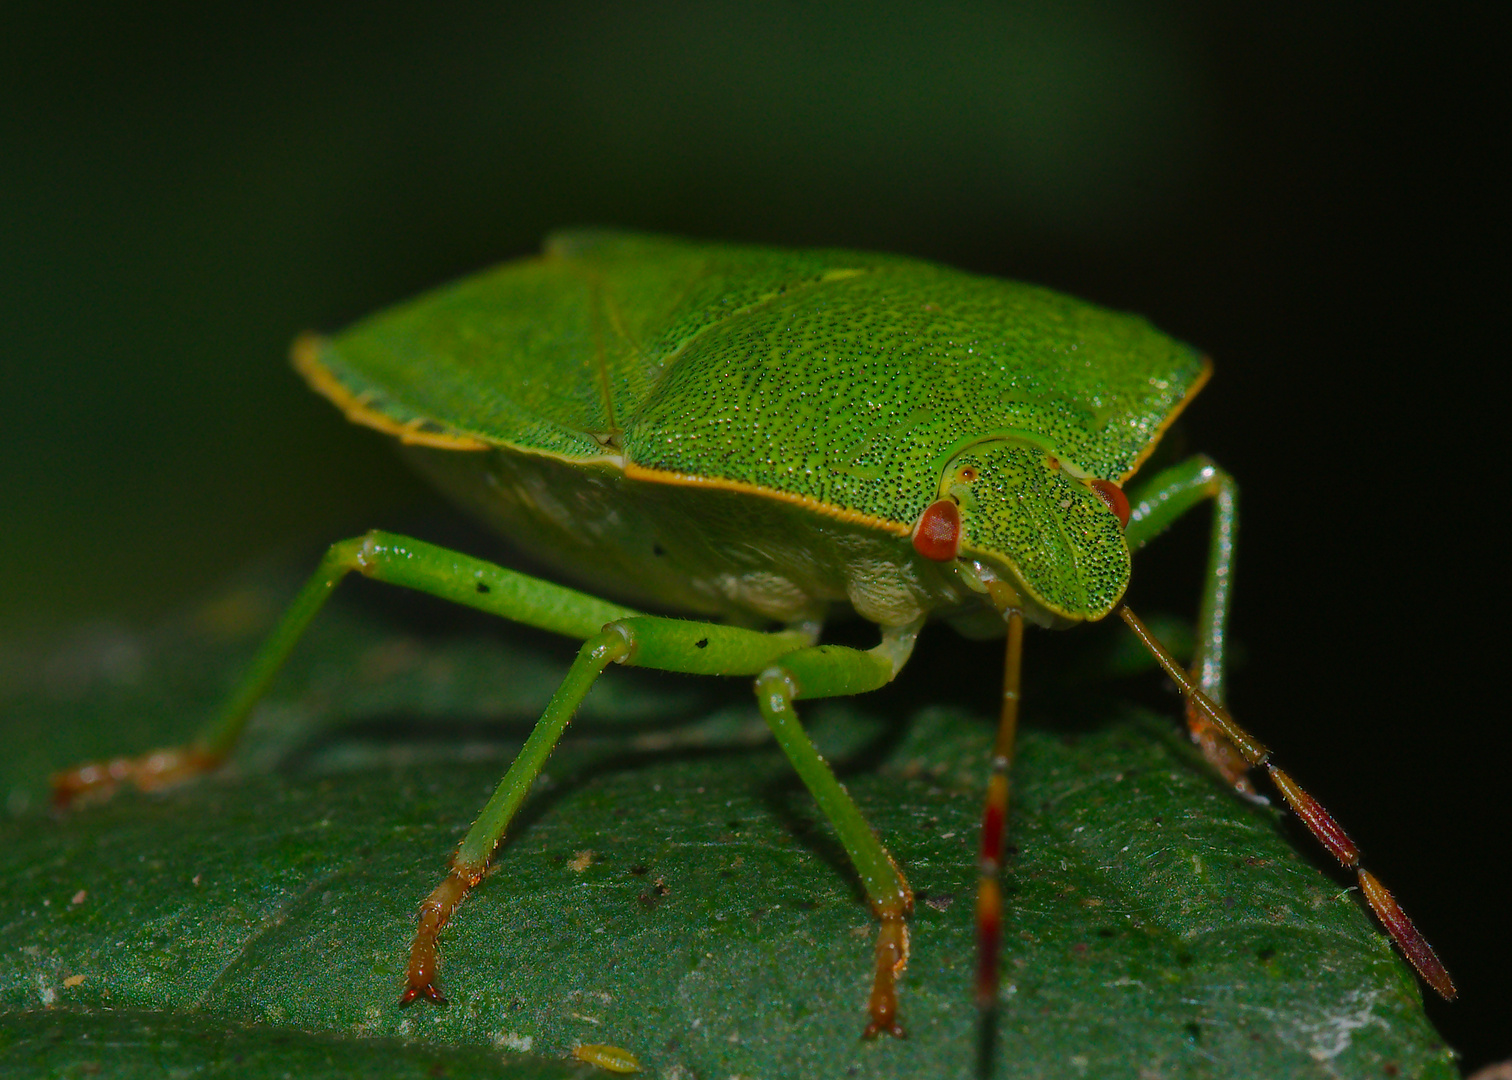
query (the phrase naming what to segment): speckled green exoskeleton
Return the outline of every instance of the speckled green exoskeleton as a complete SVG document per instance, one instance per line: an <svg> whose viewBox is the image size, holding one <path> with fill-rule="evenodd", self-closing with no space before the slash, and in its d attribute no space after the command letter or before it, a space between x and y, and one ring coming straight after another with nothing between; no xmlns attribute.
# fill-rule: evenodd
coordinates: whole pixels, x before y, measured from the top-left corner
<svg viewBox="0 0 1512 1080"><path fill-rule="evenodd" d="M1122 489L1210 373L1205 358L1139 320L1037 288L896 257L827 250L797 252L605 232L556 235L540 257L509 263L367 320L331 339L301 337L293 359L303 376L353 420L399 437L426 475L528 552L596 591L690 617L661 617L408 538L379 532L333 545L222 713L191 746L79 768L55 778L60 800L127 780L149 788L217 765L234 745L249 712L332 589L351 570L584 641L579 654L532 734L452 858L450 873L423 903L402 998L443 1000L436 984L437 934L484 871L515 813L592 682L612 662L688 673L753 676L760 712L847 850L880 925L867 1032L901 1034L894 984L907 959L911 892L900 870L802 729L793 702L877 690L895 678L927 619L937 617L972 635L1007 635L1003 712L992 760L980 858L978 1002L995 1000L999 908L997 876L1005 832L1024 623L1061 628L1119 613L1186 693L1192 732L1232 782L1261 765L1302 820L1359 877L1365 897L1427 982L1447 997L1455 992L1446 972L1336 824L1223 710L1224 642L1236 521L1235 484L1202 456L1159 472L1126 497ZM1183 671L1123 604L1131 554L1197 503L1215 505L1193 668ZM845 607L877 625L881 642L867 651L819 643L826 616Z"/></svg>

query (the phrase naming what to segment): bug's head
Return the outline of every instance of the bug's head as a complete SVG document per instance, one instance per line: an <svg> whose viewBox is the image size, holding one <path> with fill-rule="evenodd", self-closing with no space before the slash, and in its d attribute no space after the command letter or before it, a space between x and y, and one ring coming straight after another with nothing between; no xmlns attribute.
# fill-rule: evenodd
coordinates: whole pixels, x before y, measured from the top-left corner
<svg viewBox="0 0 1512 1080"><path fill-rule="evenodd" d="M1127 588L1131 560L1123 532L1128 519L1129 505L1116 484L1090 476L1026 438L997 437L974 444L954 455L944 469L936 500L920 515L912 539L920 555L941 562L955 560L985 584L991 602L999 611L1018 610L1033 622L1052 626L1100 619L1113 609Z"/></svg>

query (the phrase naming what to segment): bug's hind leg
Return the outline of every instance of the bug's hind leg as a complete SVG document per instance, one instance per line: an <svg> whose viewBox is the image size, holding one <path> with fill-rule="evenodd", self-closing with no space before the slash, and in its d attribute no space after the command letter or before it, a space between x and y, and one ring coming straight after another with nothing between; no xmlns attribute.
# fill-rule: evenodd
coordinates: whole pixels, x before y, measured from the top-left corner
<svg viewBox="0 0 1512 1080"><path fill-rule="evenodd" d="M545 630L584 639L598 632L606 622L638 613L631 609L431 544L385 532L377 531L333 544L255 656L244 676L218 714L187 745L156 750L142 755L88 763L52 776L53 802L59 806L108 796L126 782L144 790L159 789L217 768L234 749L253 710L324 603L347 574L355 571L379 580L417 590Z"/></svg>

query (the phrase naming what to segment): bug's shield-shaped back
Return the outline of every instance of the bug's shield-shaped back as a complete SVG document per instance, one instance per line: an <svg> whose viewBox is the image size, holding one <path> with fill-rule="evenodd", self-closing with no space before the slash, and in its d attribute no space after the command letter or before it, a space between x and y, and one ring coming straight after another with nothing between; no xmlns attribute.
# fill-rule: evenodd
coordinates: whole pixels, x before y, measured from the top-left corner
<svg viewBox="0 0 1512 1080"><path fill-rule="evenodd" d="M1052 621L1098 620L1110 612L1124 594L1130 575L1130 556L1120 521L1100 496L1061 461L1041 447L1024 439L1004 438L974 444L952 458L942 479L941 496L955 500L962 510L962 550L1007 565L1029 595L1045 612L1026 611L1031 618L1047 614Z"/></svg>

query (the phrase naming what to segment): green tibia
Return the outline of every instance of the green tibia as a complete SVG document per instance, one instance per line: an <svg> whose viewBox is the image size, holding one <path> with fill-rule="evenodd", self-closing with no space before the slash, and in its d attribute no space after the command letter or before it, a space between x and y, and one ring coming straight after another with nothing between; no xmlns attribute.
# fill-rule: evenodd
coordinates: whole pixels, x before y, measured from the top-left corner
<svg viewBox="0 0 1512 1080"><path fill-rule="evenodd" d="M259 653L225 710L200 734L196 747L218 761L232 749L249 715L330 593L352 571L543 629L587 640L523 749L461 843L455 864L480 873L595 678L612 662L694 674L762 676L758 690L763 711L779 743L831 821L857 867L871 901L880 909L897 910L907 890L888 855L846 792L804 734L790 705L793 699L859 694L886 685L908 657L919 624L884 632L883 642L871 652L836 646L811 646L808 634L792 630L766 633L718 624L651 616L418 540L377 531L333 546Z"/></svg>
<svg viewBox="0 0 1512 1080"><path fill-rule="evenodd" d="M356 571L379 580L417 590L551 632L587 639L608 621L638 614L635 610L440 547L375 529L364 536L334 543L271 634L265 640L236 689L218 715L196 736L195 749L217 762L225 758L235 746L253 710L326 600L348 573Z"/></svg>
<svg viewBox="0 0 1512 1080"><path fill-rule="evenodd" d="M1137 488L1130 496L1131 516L1125 537L1131 550L1139 550L1202 501L1212 499L1214 504L1208 558L1197 622L1197 646L1192 667L1205 694L1221 705L1225 699L1227 625L1233 585L1233 569L1238 527L1238 487L1233 478L1203 454L1166 469Z"/></svg>
<svg viewBox="0 0 1512 1080"><path fill-rule="evenodd" d="M765 633L717 624L650 616L635 616L611 622L586 642L532 734L459 847L455 865L468 872L481 872L594 679L612 662L694 674L759 675L756 689L761 710L781 747L835 829L855 865L871 902L879 911L900 912L907 904L907 886L885 849L799 724L791 706L794 699L856 694L885 686L910 650L916 626L887 636L875 650L863 651L837 646L806 647L806 636L794 631Z"/></svg>

